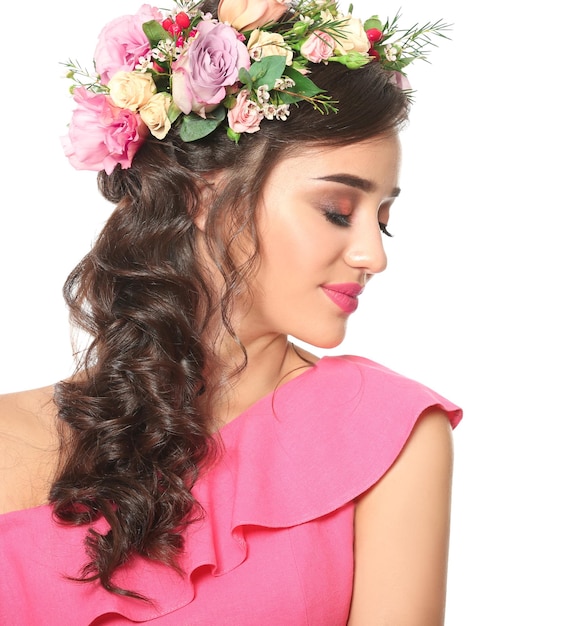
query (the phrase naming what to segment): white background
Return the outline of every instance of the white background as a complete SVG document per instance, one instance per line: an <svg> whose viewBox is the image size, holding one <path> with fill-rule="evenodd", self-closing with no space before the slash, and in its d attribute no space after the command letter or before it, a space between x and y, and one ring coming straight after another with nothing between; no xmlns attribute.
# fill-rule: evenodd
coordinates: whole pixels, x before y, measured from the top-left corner
<svg viewBox="0 0 562 626"><path fill-rule="evenodd" d="M356 0L354 15L365 18L375 10L384 18L402 7L404 25L442 18L455 24L451 38L432 54L432 64L419 64L408 73L417 94L409 128L404 133L403 193L392 215L388 271L373 280L350 324L348 340L336 352L360 353L429 385L464 407L466 417L456 432L456 463L447 626L562 625L560 484L562 476L559 450L561 321L560 288L560 102L559 97L560 47L557 41L560 16L547 0L528 3L487 1L404 0L399 4ZM71 56L89 65L99 28L115 16L136 11L139 3L128 0L83 3L30 0L4 12L1 115L3 155L0 242L1 301L0 348L0 393L48 384L71 372L68 324L59 290L68 272L87 250L111 208L96 194L94 174L74 171L65 160L59 143L72 107L60 62Z"/></svg>

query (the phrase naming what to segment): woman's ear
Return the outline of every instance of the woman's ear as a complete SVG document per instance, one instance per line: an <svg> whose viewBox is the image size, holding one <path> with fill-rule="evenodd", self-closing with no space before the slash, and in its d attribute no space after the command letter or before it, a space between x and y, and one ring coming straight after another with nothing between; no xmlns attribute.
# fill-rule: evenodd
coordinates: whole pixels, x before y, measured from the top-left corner
<svg viewBox="0 0 562 626"><path fill-rule="evenodd" d="M223 178L223 171L220 170L206 173L201 176L200 189L199 195L200 199L199 205L193 221L198 230L205 232L208 213L216 198L217 192Z"/></svg>

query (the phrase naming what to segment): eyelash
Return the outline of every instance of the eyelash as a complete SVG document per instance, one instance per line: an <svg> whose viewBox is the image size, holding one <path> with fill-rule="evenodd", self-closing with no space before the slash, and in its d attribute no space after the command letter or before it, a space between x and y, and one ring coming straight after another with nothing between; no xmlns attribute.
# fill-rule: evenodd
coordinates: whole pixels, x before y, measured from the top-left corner
<svg viewBox="0 0 562 626"><path fill-rule="evenodd" d="M327 220L331 223L337 226L344 227L350 227L350 216L330 211L324 211L324 215ZM385 235L389 237L393 236L387 229L387 224L379 221L379 225L381 232Z"/></svg>

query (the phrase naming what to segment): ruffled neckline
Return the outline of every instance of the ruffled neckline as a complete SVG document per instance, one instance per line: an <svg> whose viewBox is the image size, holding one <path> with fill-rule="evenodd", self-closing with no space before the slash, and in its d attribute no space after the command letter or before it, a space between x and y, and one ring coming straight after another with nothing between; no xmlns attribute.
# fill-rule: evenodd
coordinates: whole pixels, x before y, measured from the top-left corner
<svg viewBox="0 0 562 626"><path fill-rule="evenodd" d="M72 585L56 576L66 608L92 621L106 614L115 613L133 621L141 622L170 613L191 603L195 596L197 573L204 571L218 577L233 571L248 559L248 547L254 529L288 528L329 514L350 503L379 480L398 456L420 414L429 406L439 406L448 412L454 426L460 418L460 410L438 394L383 367L359 357L323 357L312 366L261 398L216 432L222 450L216 461L203 471L192 492L206 515L186 528L184 551L179 560L183 576L168 567L134 556L115 576L115 584L159 600L150 604L109 593L97 584ZM44 575L53 578L53 571L75 576L86 561L83 542L88 528L62 526L52 519L50 505L0 515L0 526L13 556L7 558L37 561L37 554L45 558ZM95 526L103 533L105 520Z"/></svg>

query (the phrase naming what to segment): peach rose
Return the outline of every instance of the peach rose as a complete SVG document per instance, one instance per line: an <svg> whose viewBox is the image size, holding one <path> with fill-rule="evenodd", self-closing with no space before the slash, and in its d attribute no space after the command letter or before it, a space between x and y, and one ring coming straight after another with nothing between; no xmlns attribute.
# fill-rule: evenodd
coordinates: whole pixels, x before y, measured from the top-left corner
<svg viewBox="0 0 562 626"><path fill-rule="evenodd" d="M142 120L149 129L152 135L159 139L163 139L171 128L171 124L168 113L171 103L171 96L167 93L161 92L154 95L145 105L140 108L139 113Z"/></svg>
<svg viewBox="0 0 562 626"><path fill-rule="evenodd" d="M271 22L277 21L288 9L288 3L284 0L220 0L218 7L218 17L221 22L226 22L239 31L245 31L257 28Z"/></svg>
<svg viewBox="0 0 562 626"><path fill-rule="evenodd" d="M278 33L273 33L257 29L252 31L247 44L247 48L251 58L257 60L267 56L286 56L286 65L291 66L293 58L293 51L286 45L282 36Z"/></svg>
<svg viewBox="0 0 562 626"><path fill-rule="evenodd" d="M119 107L135 111L147 103L156 92L156 86L151 75L146 73L118 71L110 80L108 84L110 96L115 105Z"/></svg>

